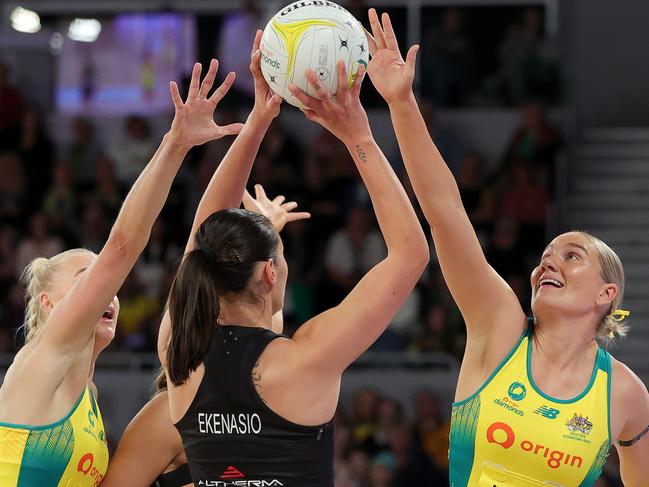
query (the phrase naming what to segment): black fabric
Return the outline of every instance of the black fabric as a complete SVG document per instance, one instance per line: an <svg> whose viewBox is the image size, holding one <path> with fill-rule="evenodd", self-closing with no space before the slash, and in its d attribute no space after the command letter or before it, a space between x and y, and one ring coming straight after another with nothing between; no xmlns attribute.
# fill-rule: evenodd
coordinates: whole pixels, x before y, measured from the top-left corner
<svg viewBox="0 0 649 487"><path fill-rule="evenodd" d="M273 340L281 336L262 328L235 326L220 326L215 328L209 350L204 359L205 373L195 397L186 414L176 425L181 436L195 485L210 487L251 486L263 485L267 487L333 487L333 423L317 426L303 426L292 423L273 412L260 398L253 384L252 369L266 346Z"/></svg>
<svg viewBox="0 0 649 487"><path fill-rule="evenodd" d="M186 463L172 471L160 475L152 487L181 487L193 483L189 467Z"/></svg>

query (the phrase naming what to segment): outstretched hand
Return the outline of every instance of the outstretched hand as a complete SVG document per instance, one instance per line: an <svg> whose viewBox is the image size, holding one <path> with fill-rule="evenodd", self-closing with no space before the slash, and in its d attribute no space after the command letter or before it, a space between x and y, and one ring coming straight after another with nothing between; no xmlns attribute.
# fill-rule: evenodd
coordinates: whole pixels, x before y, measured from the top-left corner
<svg viewBox="0 0 649 487"><path fill-rule="evenodd" d="M299 205L295 202L285 202L285 197L280 195L271 200L267 196L263 188L260 184L256 184L255 187L256 198L253 198L251 194L246 190L244 194L243 201L244 206L247 210L262 214L270 220L278 233L282 230L286 223L299 220L310 218L310 213L306 212L292 212Z"/></svg>
<svg viewBox="0 0 649 487"><path fill-rule="evenodd" d="M415 70L416 57L419 45L412 45L407 53L405 62L401 55L393 28L388 13L382 13L382 25L375 10L373 8L369 10L369 18L373 36L367 36L370 48L371 59L368 65L367 72L374 86L388 104L408 98L411 94Z"/></svg>
<svg viewBox="0 0 649 487"><path fill-rule="evenodd" d="M202 68L200 63L194 64L187 100L183 102L179 93L178 87L175 81L170 82L170 91L175 110L174 117L169 134L173 141L178 144L190 147L203 144L211 140L218 139L224 136L239 134L244 124L236 123L223 126L217 125L214 121L214 112L217 105L226 94L235 80L235 72L229 72L224 81L209 98L207 96L212 87L215 80L218 67L218 60L212 59L207 73L201 84L200 77Z"/></svg>
<svg viewBox="0 0 649 487"><path fill-rule="evenodd" d="M262 34L262 30L257 30L253 44L251 59L250 70L253 76L255 95L255 101L253 109L253 113L257 113L261 116L268 116L273 119L279 114L282 98L271 90L263 76L260 64L261 56L260 45Z"/></svg>
<svg viewBox="0 0 649 487"><path fill-rule="evenodd" d="M365 72L364 66L360 65L355 79L351 86L348 81L346 63L340 59L337 64L338 76L338 90L335 96L330 93L328 89L317 77L313 70L307 69L306 76L308 81L315 91L315 96L310 96L294 84L289 85L289 90L306 108L302 110L307 119L319 123L342 141L348 143L371 134L367 115L359 99L362 81Z"/></svg>

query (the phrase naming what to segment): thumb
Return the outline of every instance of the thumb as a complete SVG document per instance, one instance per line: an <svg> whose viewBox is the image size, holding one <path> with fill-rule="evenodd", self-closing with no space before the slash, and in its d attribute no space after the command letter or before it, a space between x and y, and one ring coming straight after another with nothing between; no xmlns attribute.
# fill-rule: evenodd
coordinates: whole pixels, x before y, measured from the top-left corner
<svg viewBox="0 0 649 487"><path fill-rule="evenodd" d="M234 123L230 124L217 128L217 132L220 136L235 135L239 134L243 127L243 123Z"/></svg>
<svg viewBox="0 0 649 487"><path fill-rule="evenodd" d="M409 73L414 74L415 67L417 54L420 47L417 43L416 45L411 46L407 53L405 62Z"/></svg>

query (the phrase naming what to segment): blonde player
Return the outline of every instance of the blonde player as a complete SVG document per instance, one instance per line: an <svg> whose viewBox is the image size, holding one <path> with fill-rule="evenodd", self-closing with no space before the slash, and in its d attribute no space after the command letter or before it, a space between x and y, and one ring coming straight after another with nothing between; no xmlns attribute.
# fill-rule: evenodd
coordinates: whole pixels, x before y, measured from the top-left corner
<svg viewBox="0 0 649 487"><path fill-rule="evenodd" d="M625 328L619 321L627 313L620 310L624 288L624 275L620 259L603 241L581 231L562 234L548 244L531 276L533 321L530 325L513 291L487 262L462 204L456 183L430 137L412 92L417 46L410 47L405 62L401 57L388 14L382 14L382 26L373 8L369 13L374 39L373 58L367 73L388 105L404 161L418 199L430 225L439 261L445 278L467 324L467 343L452 411L450 442L450 480L453 487L476 486L518 487L547 485L592 486L598 477L612 443L620 455L622 479L627 487L646 486L649 478L649 395L645 386L631 370L598 346L597 340L623 335Z"/></svg>
<svg viewBox="0 0 649 487"><path fill-rule="evenodd" d="M27 303L25 324L26 344L16 355L0 389L0 483L3 487L98 486L105 474L108 462L106 438L92 380L96 358L114 337L119 308L116 293L148 241L151 228L165 201L175 175L191 146L240 132L242 125L217 126L213 120L214 109L233 83L235 76L232 72L210 98L206 97L216 77L217 63L214 59L203 82L199 87L201 64L194 65L188 99L183 104L175 83L171 83L170 89L175 109L175 117L159 148L130 191L102 251L97 255L83 249L70 250L49 259L35 259L25 271Z"/></svg>

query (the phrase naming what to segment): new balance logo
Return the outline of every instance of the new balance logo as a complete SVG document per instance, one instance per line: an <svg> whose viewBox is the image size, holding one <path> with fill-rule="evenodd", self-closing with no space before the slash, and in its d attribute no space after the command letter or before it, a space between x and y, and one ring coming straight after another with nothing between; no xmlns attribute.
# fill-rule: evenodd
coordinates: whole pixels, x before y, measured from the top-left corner
<svg viewBox="0 0 649 487"><path fill-rule="evenodd" d="M228 466L228 467L223 473L220 477L222 479L227 479L240 478L245 477L245 475L239 471L239 470L232 466Z"/></svg>
<svg viewBox="0 0 649 487"><path fill-rule="evenodd" d="M544 405L533 411L535 413L541 415L546 418L551 419L556 419L560 412L559 410L558 410Z"/></svg>

